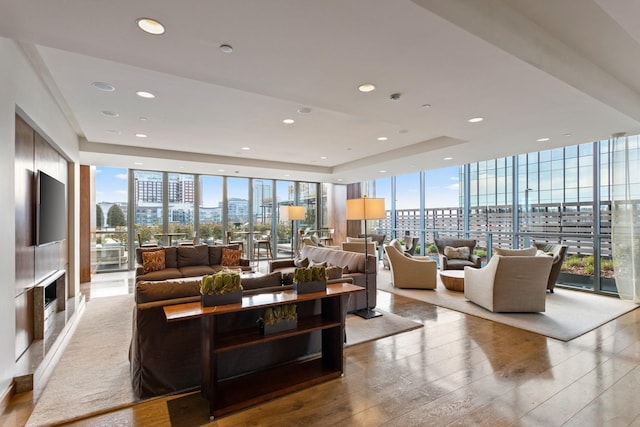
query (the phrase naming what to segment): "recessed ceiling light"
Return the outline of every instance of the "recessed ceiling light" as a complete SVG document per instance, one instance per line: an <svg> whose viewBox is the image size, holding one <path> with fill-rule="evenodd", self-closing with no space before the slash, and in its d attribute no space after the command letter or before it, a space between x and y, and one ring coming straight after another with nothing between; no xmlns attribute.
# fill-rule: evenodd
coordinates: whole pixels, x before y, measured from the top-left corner
<svg viewBox="0 0 640 427"><path fill-rule="evenodd" d="M218 172L223 172L226 170L222 169L218 169Z"/></svg>
<svg viewBox="0 0 640 427"><path fill-rule="evenodd" d="M148 136L148 135L140 133L135 134L136 137L141 138L147 138Z"/></svg>
<svg viewBox="0 0 640 427"><path fill-rule="evenodd" d="M146 121L148 120L147 117L141 116L139 118L140 121Z"/></svg>
<svg viewBox="0 0 640 427"><path fill-rule="evenodd" d="M469 119L468 122L473 123L475 123L482 122L484 119L480 117L476 117L476 118Z"/></svg>
<svg viewBox="0 0 640 427"><path fill-rule="evenodd" d="M241 150L248 151L250 150L250 147L241 147Z"/></svg>
<svg viewBox="0 0 640 427"><path fill-rule="evenodd" d="M139 28L143 31L149 34L155 35L159 35L164 34L165 30L164 26L158 21L150 18L139 18L136 22Z"/></svg>
<svg viewBox="0 0 640 427"><path fill-rule="evenodd" d="M219 48L224 53L231 53L233 52L233 48L231 45L225 44L221 44Z"/></svg>
<svg viewBox="0 0 640 427"><path fill-rule="evenodd" d="M361 92L365 92L365 93L373 91L376 89L375 85L370 83L365 83L358 86L358 90Z"/></svg>
<svg viewBox="0 0 640 427"><path fill-rule="evenodd" d="M535 141L539 142L545 142L550 140L550 138L546 137L542 138L540 138Z"/></svg>
<svg viewBox="0 0 640 427"><path fill-rule="evenodd" d="M450 157L447 157L443 158L443 160L451 160L454 158Z"/></svg>
<svg viewBox="0 0 640 427"><path fill-rule="evenodd" d="M103 91L110 92L115 91L115 87L107 83L103 82L93 82L92 85L93 86L97 89Z"/></svg>
<svg viewBox="0 0 640 427"><path fill-rule="evenodd" d="M388 139L388 137L387 137L381 136L383 137L378 137L377 140L380 141L387 141Z"/></svg>
<svg viewBox="0 0 640 427"><path fill-rule="evenodd" d="M134 165L138 165L139 166L144 164L141 162L134 162Z"/></svg>
<svg viewBox="0 0 640 427"><path fill-rule="evenodd" d="M327 159L327 156L321 156L320 159L325 160Z"/></svg>
<svg viewBox="0 0 640 427"><path fill-rule="evenodd" d="M287 124L291 124L295 123L295 120L291 119L285 119L284 118L283 123Z"/></svg>
<svg viewBox="0 0 640 427"><path fill-rule="evenodd" d="M431 108L431 104L426 103L428 104L424 104L420 107L425 108Z"/></svg>
<svg viewBox="0 0 640 427"><path fill-rule="evenodd" d="M387 170L380 170L379 173L387 173Z"/></svg>
<svg viewBox="0 0 640 427"><path fill-rule="evenodd" d="M311 108L306 107L302 107L297 110L299 114L308 114L312 112Z"/></svg>
<svg viewBox="0 0 640 427"><path fill-rule="evenodd" d="M570 133L566 133L562 135L566 137L570 137L573 135Z"/></svg>
<svg viewBox="0 0 640 427"><path fill-rule="evenodd" d="M112 111L107 110L103 110L102 112L101 110L101 114L107 117L113 117L111 118L119 117L119 113Z"/></svg>
<svg viewBox="0 0 640 427"><path fill-rule="evenodd" d="M285 174L282 176L286 177L290 177L290 174Z"/></svg>
<svg viewBox="0 0 640 427"><path fill-rule="evenodd" d="M136 93L139 97L151 99L151 98L155 98L155 95L152 93L145 91L137 91Z"/></svg>
<svg viewBox="0 0 640 427"><path fill-rule="evenodd" d="M342 182L344 180L342 178L338 178L337 180L338 182Z"/></svg>
<svg viewBox="0 0 640 427"><path fill-rule="evenodd" d="M118 130L113 129L109 129L108 131L107 129L107 132L112 134L119 135L122 133Z"/></svg>

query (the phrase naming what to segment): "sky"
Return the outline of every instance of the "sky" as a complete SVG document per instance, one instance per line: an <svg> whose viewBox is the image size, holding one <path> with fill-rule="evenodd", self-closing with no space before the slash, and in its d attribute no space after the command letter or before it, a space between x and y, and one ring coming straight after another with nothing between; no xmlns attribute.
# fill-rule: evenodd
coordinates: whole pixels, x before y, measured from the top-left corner
<svg viewBox="0 0 640 427"><path fill-rule="evenodd" d="M459 201L459 187L458 166L426 171L426 208L457 206ZM96 202L127 202L127 185L128 170L123 168L96 167ZM419 173L397 176L396 209L409 209L419 207L420 194ZM203 205L208 207L217 206L222 197L221 184L222 178L215 176L206 176L203 185ZM246 198L248 193L246 188L248 179L244 178L228 178L229 187L228 196ZM386 210L391 208L390 179L378 180L375 197L384 197Z"/></svg>

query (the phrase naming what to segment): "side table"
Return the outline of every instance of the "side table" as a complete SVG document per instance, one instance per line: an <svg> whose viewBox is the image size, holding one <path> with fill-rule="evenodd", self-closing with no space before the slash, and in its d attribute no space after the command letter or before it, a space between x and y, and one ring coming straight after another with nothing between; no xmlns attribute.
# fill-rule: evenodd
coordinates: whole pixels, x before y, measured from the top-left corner
<svg viewBox="0 0 640 427"><path fill-rule="evenodd" d="M464 292L464 270L445 270L440 272L440 277L443 284L448 290L460 292Z"/></svg>

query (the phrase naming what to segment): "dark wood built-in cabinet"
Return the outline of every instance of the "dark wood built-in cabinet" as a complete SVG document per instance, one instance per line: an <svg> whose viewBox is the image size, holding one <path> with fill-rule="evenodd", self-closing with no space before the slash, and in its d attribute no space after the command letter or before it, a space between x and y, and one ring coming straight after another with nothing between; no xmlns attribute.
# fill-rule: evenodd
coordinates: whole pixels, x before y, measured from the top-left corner
<svg viewBox="0 0 640 427"><path fill-rule="evenodd" d="M67 286L68 255L67 240L36 247L35 230L36 211L35 188L37 170L41 170L68 186L68 162L45 138L20 116L16 114L15 127L15 295L16 319L16 360L24 353L34 339L42 339L47 320L51 315L47 311L64 309ZM46 302L57 301L51 307Z"/></svg>

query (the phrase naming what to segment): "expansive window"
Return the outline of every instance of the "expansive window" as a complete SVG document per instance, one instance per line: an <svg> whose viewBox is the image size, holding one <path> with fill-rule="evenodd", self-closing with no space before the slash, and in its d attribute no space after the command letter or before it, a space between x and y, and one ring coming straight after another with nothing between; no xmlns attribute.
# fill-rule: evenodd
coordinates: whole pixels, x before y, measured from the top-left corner
<svg viewBox="0 0 640 427"><path fill-rule="evenodd" d="M176 244L192 242L195 236L195 179L194 175L170 173L167 176L168 186L167 205L168 223L168 232L167 239L171 236L171 242Z"/></svg>
<svg viewBox="0 0 640 427"><path fill-rule="evenodd" d="M223 226L223 178L219 176L214 176L204 175L200 177L200 192L201 196L199 202L199 220L197 234L200 241L209 244L220 244L224 243Z"/></svg>
<svg viewBox="0 0 640 427"><path fill-rule="evenodd" d="M164 177L162 172L146 171L139 171L133 171L133 187L134 219L134 233L140 236L141 244L154 244L163 243L164 237L159 233L163 233L164 213Z"/></svg>
<svg viewBox="0 0 640 427"><path fill-rule="evenodd" d="M96 202L96 232L92 239L91 259L92 259L92 272L101 272L127 269L129 252L127 219L128 209L127 197L128 191L128 178L126 169L105 167L97 167L95 176Z"/></svg>

